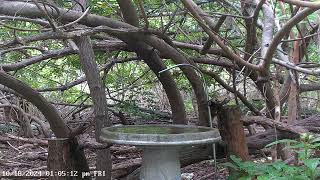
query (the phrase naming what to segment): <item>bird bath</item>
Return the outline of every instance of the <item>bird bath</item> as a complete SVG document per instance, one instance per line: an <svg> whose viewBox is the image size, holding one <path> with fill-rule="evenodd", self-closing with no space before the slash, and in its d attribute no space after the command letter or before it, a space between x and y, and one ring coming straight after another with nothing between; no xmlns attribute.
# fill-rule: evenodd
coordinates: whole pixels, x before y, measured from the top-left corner
<svg viewBox="0 0 320 180"><path fill-rule="evenodd" d="M128 126L119 126L103 128L100 138L103 142L117 144L134 145L142 148L142 164L140 174L140 180L180 180L181 176L179 156L178 150L184 146L202 144L207 144L214 143L220 140L219 130L206 127L202 127L181 125L130 125Z"/></svg>

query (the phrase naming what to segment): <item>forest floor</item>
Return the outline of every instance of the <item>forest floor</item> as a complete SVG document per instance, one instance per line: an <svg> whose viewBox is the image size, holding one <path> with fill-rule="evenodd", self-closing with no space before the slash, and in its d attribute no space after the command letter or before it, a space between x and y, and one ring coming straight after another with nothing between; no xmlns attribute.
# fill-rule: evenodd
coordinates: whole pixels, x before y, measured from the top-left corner
<svg viewBox="0 0 320 180"><path fill-rule="evenodd" d="M27 142L18 139L18 135L14 132L2 134L0 131L0 179L17 179L13 176L32 175L39 176L44 174L47 169L47 164L48 150L46 144ZM141 154L140 150L132 146L113 145L111 149L113 165L113 174L117 176L121 176L121 174L125 174L132 169L136 169L141 164ZM198 163L189 165L182 168L182 175L184 180L209 180L213 178L214 167L210 161L203 161ZM94 148L87 148L85 152L89 165L90 169L95 170L95 161L96 157ZM81 140L89 141L94 139L94 131L93 130L81 135ZM227 173L226 169L220 167L217 179L226 179ZM148 121L148 124L163 123L169 123L165 121L158 121L154 120L152 121ZM46 179L45 177L29 178L25 177L21 179ZM7 178L1 178L6 175L10 177ZM28 172L32 172L32 174L24 174ZM44 142L46 142L44 138Z"/></svg>

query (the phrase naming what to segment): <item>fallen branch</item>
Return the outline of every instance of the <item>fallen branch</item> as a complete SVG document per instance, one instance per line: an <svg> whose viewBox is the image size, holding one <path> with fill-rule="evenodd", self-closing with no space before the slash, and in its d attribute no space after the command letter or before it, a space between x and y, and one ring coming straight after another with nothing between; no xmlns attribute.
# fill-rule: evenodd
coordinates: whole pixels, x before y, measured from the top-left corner
<svg viewBox="0 0 320 180"><path fill-rule="evenodd" d="M48 145L48 141L46 140L39 139L35 138L25 138L16 136L6 133L6 135L7 137L0 136L0 142L5 142L15 140L15 141L19 141L27 143L36 144L43 146L47 146Z"/></svg>
<svg viewBox="0 0 320 180"><path fill-rule="evenodd" d="M245 125L247 126L255 123L256 124L264 126L274 127L279 130L291 132L296 134L300 134L308 132L308 130L302 127L297 126L293 125L290 125L290 126L285 123L279 122L272 119L267 118L260 116L248 116L243 119L242 120L244 124Z"/></svg>
<svg viewBox="0 0 320 180"><path fill-rule="evenodd" d="M1 159L0 161L0 165L12 167L17 167L24 166L33 167L35 166L27 163L23 163L17 162L6 160Z"/></svg>
<svg viewBox="0 0 320 180"><path fill-rule="evenodd" d="M47 160L47 155L46 153L48 152L26 152L14 158L15 159L26 159L30 161L39 160L37 159L45 161Z"/></svg>

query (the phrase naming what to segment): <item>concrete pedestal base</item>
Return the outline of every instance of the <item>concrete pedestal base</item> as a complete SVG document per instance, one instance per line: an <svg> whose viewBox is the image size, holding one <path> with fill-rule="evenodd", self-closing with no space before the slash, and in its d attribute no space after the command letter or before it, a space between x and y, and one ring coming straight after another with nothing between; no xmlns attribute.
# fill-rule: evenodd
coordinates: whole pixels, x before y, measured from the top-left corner
<svg viewBox="0 0 320 180"><path fill-rule="evenodd" d="M140 175L140 180L180 180L181 178L180 162L179 160L178 147L163 147L159 146L161 147L143 147L143 153L141 170Z"/></svg>

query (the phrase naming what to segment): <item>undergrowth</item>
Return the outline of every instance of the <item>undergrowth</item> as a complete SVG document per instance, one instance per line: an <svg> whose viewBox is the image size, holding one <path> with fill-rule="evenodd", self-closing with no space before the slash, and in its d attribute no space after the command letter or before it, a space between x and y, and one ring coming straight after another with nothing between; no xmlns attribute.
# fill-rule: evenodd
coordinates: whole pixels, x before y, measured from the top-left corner
<svg viewBox="0 0 320 180"><path fill-rule="evenodd" d="M270 163L255 163L251 161L243 161L239 158L233 155L230 156L232 162L228 162L223 164L223 166L233 169L234 171L229 175L228 180L249 180L253 179L262 180L316 180L320 179L320 170L318 166L320 166L320 158L316 156L320 149L320 138L310 134L302 134L299 140L288 140L290 139L279 140L268 145L265 147L267 148L277 144L285 144L285 149L290 149L296 156L297 161L294 165L288 164L282 161L277 161Z"/></svg>

